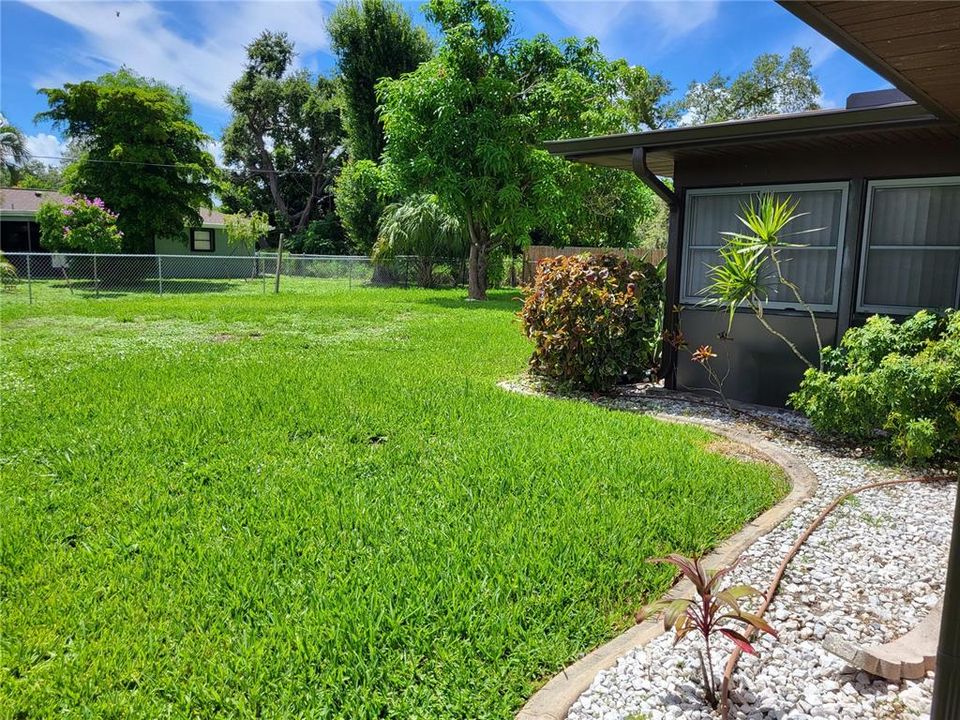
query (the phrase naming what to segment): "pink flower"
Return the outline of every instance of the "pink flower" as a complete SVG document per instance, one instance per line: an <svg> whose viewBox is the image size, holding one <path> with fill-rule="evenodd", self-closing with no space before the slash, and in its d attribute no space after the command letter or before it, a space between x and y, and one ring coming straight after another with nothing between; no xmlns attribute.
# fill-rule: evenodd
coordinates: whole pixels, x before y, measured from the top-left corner
<svg viewBox="0 0 960 720"><path fill-rule="evenodd" d="M101 209L105 209L105 204L102 199L98 197L93 199L91 203L91 205L95 206Z"/></svg>
<svg viewBox="0 0 960 720"><path fill-rule="evenodd" d="M70 208L63 208L62 210L62 214L68 216L72 216L74 211Z"/></svg>

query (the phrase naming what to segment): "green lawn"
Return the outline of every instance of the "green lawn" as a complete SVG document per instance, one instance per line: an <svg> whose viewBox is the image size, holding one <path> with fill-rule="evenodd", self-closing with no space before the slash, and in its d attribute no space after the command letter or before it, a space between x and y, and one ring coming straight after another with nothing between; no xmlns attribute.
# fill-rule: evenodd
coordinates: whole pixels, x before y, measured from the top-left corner
<svg viewBox="0 0 960 720"><path fill-rule="evenodd" d="M643 563L654 553L705 551L783 495L784 481L766 465L743 464L704 451L707 433L575 402L516 396L496 388L496 381L522 371L529 348L518 329L512 292L500 292L487 304L466 304L461 292L360 289L331 284L327 292L279 295L240 294L82 298L51 290L35 306L25 304L25 287L2 295L2 479L0 483L0 717L128 717L509 718L544 678L623 628L640 602L669 584L670 569Z"/></svg>

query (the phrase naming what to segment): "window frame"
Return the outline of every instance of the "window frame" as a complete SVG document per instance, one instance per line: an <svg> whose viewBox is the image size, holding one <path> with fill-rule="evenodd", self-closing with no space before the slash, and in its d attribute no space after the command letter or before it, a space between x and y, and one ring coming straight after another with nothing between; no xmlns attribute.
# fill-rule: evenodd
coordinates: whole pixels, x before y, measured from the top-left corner
<svg viewBox="0 0 960 720"><path fill-rule="evenodd" d="M214 228L190 228L190 248L191 252L206 253L214 253L216 250L216 232ZM210 249L196 249L196 233L199 231L209 233Z"/></svg>
<svg viewBox="0 0 960 720"><path fill-rule="evenodd" d="M687 272L691 245L689 241L690 223L689 201L692 197L705 196L755 194L766 192L783 193L812 190L831 191L840 190L840 210L835 246L812 246L807 250L819 248L835 250L834 284L831 304L813 303L808 304L809 309L818 312L837 313L839 306L839 295L848 210L850 181L824 181L820 182L792 183L701 188L687 189L685 193L680 282L680 304L686 306L701 306L710 297L706 295L689 295ZM762 303L763 310L804 311L804 308L795 302L768 301Z"/></svg>
<svg viewBox="0 0 960 720"><path fill-rule="evenodd" d="M954 176L937 176L871 180L867 182L865 206L863 220L863 228L860 239L856 302L855 311L859 314L874 314L879 313L902 316L910 315L924 308L918 306L866 304L863 300L869 256L868 245L875 188L900 188L960 185L960 175ZM930 249L953 250L960 252L960 245L914 245L912 246L879 246L884 248L899 247L925 250ZM954 308L960 307L960 269L958 269L958 277L954 300Z"/></svg>

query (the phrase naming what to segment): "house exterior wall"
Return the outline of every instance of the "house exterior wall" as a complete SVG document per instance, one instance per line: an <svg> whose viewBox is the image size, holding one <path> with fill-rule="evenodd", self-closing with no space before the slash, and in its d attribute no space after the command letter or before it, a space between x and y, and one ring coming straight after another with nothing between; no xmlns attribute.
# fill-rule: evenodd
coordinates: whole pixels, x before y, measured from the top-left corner
<svg viewBox="0 0 960 720"><path fill-rule="evenodd" d="M179 237L157 238L155 242L155 254L165 256L178 256L162 258L164 277L179 278L241 278L250 277L255 271L255 261L249 258L253 253L244 246L230 243L225 228L206 228L214 232L214 251L192 251L190 242L191 232L190 228L185 228Z"/></svg>
<svg viewBox="0 0 960 720"><path fill-rule="evenodd" d="M679 302L683 272L684 217L689 189L842 181L848 183L846 217L840 245L841 269L837 311L816 313L823 344L836 344L848 327L862 323L867 316L855 313L855 309L867 181L885 179L960 175L960 143L939 141L931 143L919 138L912 141L851 144L851 148L827 154L807 151L777 151L774 146L737 153L726 152L723 158L696 157L676 158L674 184L679 202L671 220L669 256L670 271L667 284L667 307L682 306L680 325L690 345L711 344L719 356L712 362L722 376L729 360L730 373L723 389L731 399L783 406L789 393L797 389L805 366L782 341L770 334L747 309L736 312L730 341L717 337L727 329L727 313ZM816 340L809 318L798 310L767 310L765 320L796 343L806 357L816 360ZM710 387L703 369L682 352L677 354L673 371L667 375L667 383L680 388Z"/></svg>

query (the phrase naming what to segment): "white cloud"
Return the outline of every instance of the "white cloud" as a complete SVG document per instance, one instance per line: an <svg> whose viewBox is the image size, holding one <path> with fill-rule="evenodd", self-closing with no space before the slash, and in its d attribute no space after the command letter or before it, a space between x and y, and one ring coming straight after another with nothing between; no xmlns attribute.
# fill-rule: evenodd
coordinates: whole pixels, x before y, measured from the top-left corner
<svg viewBox="0 0 960 720"><path fill-rule="evenodd" d="M223 155L223 145L221 141L217 140L211 140L204 144L204 149L213 156L217 165L222 167L224 166Z"/></svg>
<svg viewBox="0 0 960 720"><path fill-rule="evenodd" d="M47 133L37 133L39 134L25 136L26 146L29 153L32 157L47 165L57 165L61 164L59 158L67 156L67 144L55 136Z"/></svg>
<svg viewBox="0 0 960 720"><path fill-rule="evenodd" d="M34 83L39 87L84 79L125 65L139 73L184 89L194 100L213 107L222 107L229 86L239 75L245 59L244 46L264 29L287 32L301 55L324 50L329 46L323 6L315 0L272 2L210 2L194 4L171 2L48 2L44 0L25 0L35 8L68 24L79 32L82 39L70 69L52 68ZM192 31L186 34L181 27L188 23Z"/></svg>
<svg viewBox="0 0 960 720"><path fill-rule="evenodd" d="M839 48L829 40L811 28L804 28L794 36L788 47L784 49L785 53L789 51L789 47L798 46L809 50L810 58L814 71L835 54L839 52Z"/></svg>
<svg viewBox="0 0 960 720"><path fill-rule="evenodd" d="M610 39L614 32L627 27L636 27L637 36L645 43L661 49L715 18L717 14L719 0L652 0L640 1L624 0L593 2L581 0L549 0L547 4L555 16L578 36L593 35L602 43Z"/></svg>

